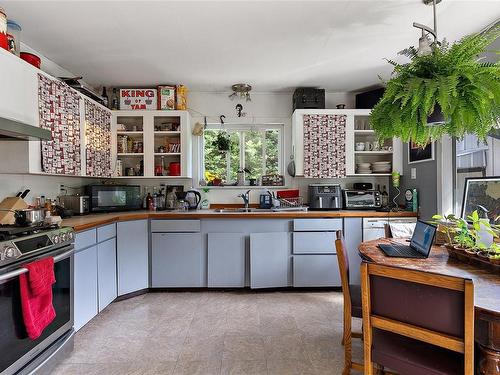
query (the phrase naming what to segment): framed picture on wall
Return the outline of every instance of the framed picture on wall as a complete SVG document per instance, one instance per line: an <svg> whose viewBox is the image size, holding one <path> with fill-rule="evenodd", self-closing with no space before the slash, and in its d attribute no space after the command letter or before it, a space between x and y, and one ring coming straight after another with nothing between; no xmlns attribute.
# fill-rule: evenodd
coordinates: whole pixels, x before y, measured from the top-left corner
<svg viewBox="0 0 500 375"><path fill-rule="evenodd" d="M500 215L500 176L493 176L495 177L466 178L462 206L461 217L467 220L467 216L471 215L476 209L481 217L488 217L491 223L498 223L497 219Z"/></svg>
<svg viewBox="0 0 500 375"><path fill-rule="evenodd" d="M412 142L408 142L408 164L418 163L430 161L434 160L434 142L429 143L428 145L423 148L418 146Z"/></svg>

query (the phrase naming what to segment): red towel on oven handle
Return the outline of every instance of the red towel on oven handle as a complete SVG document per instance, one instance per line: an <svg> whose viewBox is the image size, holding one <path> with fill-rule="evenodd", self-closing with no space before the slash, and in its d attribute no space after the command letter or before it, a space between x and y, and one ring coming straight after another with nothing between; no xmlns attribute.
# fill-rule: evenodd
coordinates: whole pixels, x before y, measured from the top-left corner
<svg viewBox="0 0 500 375"><path fill-rule="evenodd" d="M55 282L54 267L54 260L51 256L25 265L23 266L29 270L19 276L20 280L20 289L23 319L29 338L33 340L37 339L42 333L45 328L52 322L56 315L53 305L52 286Z"/></svg>

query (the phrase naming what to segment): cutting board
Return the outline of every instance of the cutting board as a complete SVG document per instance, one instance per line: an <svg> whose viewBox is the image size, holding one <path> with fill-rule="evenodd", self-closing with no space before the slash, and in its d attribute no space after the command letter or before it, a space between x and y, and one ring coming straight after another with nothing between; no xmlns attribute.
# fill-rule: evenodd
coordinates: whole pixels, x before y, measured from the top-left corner
<svg viewBox="0 0 500 375"><path fill-rule="evenodd" d="M18 197L7 197L0 203L0 225L11 225L15 223L15 218L13 212L5 211L1 211L2 209L13 210L24 209L28 207L28 205L22 198Z"/></svg>

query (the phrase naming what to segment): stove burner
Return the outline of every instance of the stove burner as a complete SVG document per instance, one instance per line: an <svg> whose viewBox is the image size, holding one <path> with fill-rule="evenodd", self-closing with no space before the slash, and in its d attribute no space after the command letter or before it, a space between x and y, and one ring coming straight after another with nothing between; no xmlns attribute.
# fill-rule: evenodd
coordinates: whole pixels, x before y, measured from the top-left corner
<svg viewBox="0 0 500 375"><path fill-rule="evenodd" d="M36 224L38 225L28 226L6 225L0 226L0 241L4 241L14 239L20 237L38 233L39 232L47 230L55 229L59 226L53 224L47 225L49 224Z"/></svg>

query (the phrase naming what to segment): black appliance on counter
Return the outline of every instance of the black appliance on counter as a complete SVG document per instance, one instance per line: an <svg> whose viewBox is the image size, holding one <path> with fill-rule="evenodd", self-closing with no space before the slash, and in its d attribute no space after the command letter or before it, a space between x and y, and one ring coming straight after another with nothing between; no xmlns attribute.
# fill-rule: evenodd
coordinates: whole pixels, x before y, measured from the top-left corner
<svg viewBox="0 0 500 375"><path fill-rule="evenodd" d="M142 204L141 187L137 185L89 185L85 187L86 193L90 200L90 212L107 212L120 211L137 210L142 209Z"/></svg>
<svg viewBox="0 0 500 375"><path fill-rule="evenodd" d="M336 184L310 184L308 188L309 192L309 210L340 210L342 207L342 191L340 185Z"/></svg>
<svg viewBox="0 0 500 375"><path fill-rule="evenodd" d="M294 91L293 98L293 110L298 109L325 109L325 89L309 88L298 88Z"/></svg>
<svg viewBox="0 0 500 375"><path fill-rule="evenodd" d="M29 227L9 226L0 226L0 330L1 334L0 347L0 373L8 375L13 374L30 374L36 370L36 374L50 374L58 363L67 358L73 347L74 324L73 300L74 278L73 274L74 264L74 234L72 228L56 228L52 226L33 226ZM56 317L45 329L39 338L32 340L28 337L23 320L18 276L29 271L23 265L47 257L54 257L54 269L56 281L52 288L53 294L53 305L56 312Z"/></svg>

